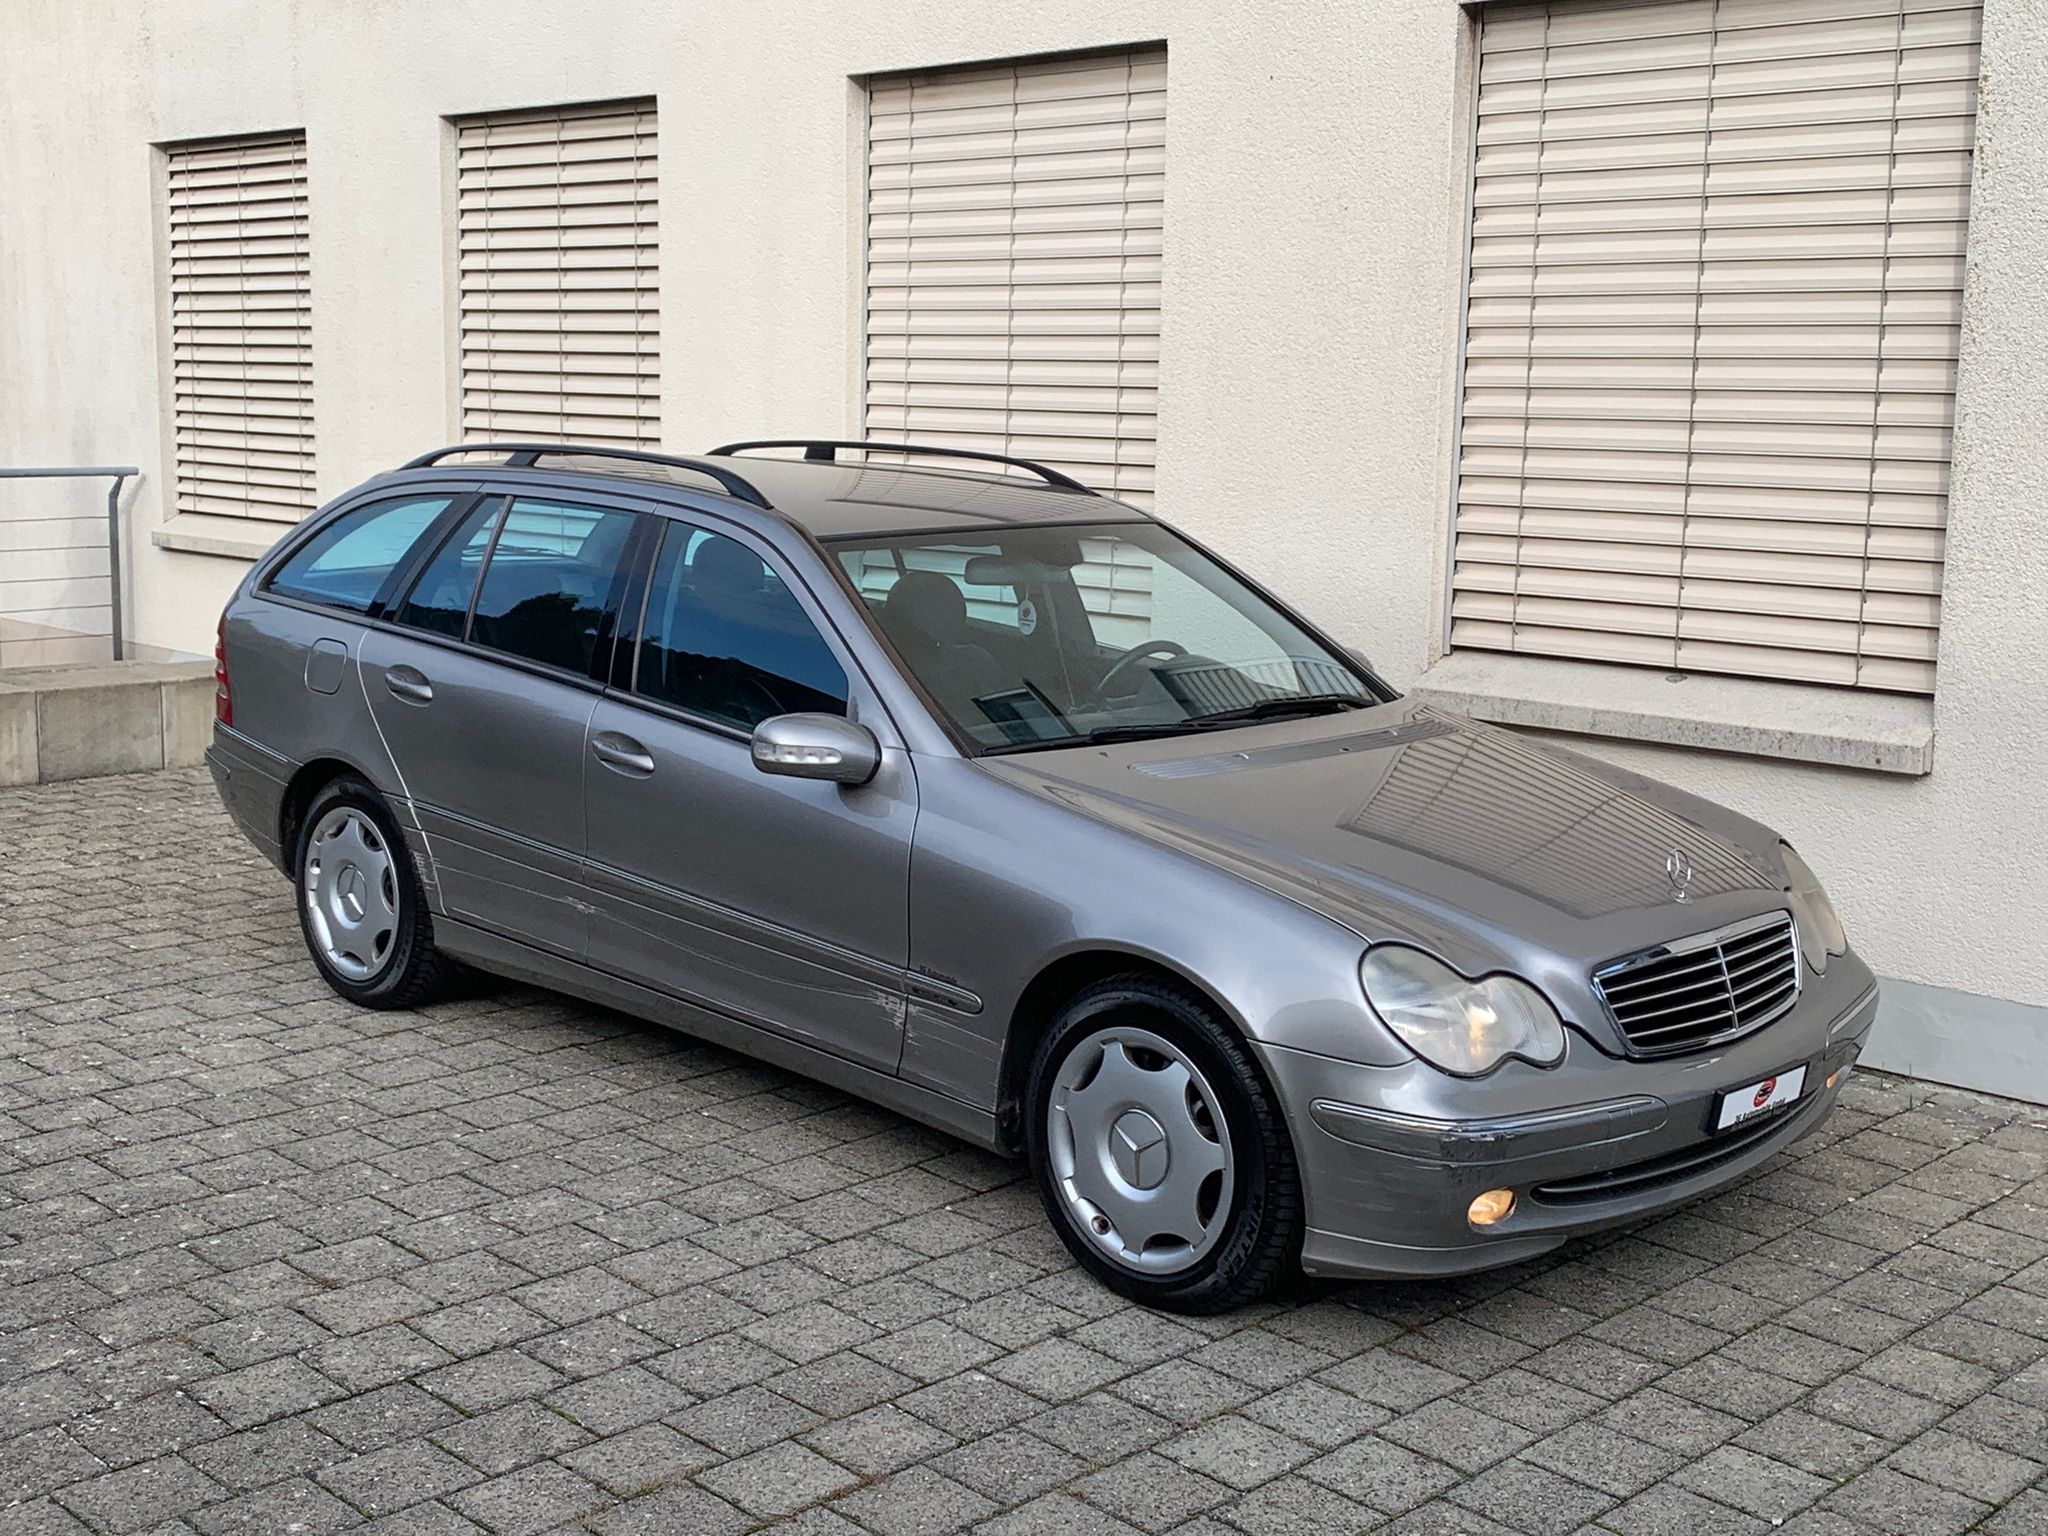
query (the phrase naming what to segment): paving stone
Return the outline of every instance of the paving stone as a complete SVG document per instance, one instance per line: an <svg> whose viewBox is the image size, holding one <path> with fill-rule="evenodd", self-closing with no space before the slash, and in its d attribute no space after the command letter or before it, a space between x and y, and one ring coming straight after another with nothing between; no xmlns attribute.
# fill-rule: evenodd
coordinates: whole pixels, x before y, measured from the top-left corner
<svg viewBox="0 0 2048 1536"><path fill-rule="evenodd" d="M355 1529L361 1524L359 1513L305 1477L296 1477L200 1510L190 1516L190 1524L206 1536L239 1536L251 1532L287 1532L297 1536L313 1536Z"/></svg>
<svg viewBox="0 0 2048 1536"><path fill-rule="evenodd" d="M977 1530L977 1536L1135 1536L1139 1528L1121 1520L1064 1492L1054 1492L985 1522Z"/></svg>
<svg viewBox="0 0 2048 1536"><path fill-rule="evenodd" d="M1468 1385L1466 1378L1390 1350L1373 1349L1320 1373L1320 1380L1397 1412L1406 1412Z"/></svg>
<svg viewBox="0 0 2048 1536"><path fill-rule="evenodd" d="M348 1394L299 1359L281 1358L227 1373L195 1384L191 1394L232 1428L242 1429L313 1409Z"/></svg>
<svg viewBox="0 0 2048 1536"><path fill-rule="evenodd" d="M699 1481L714 1493L751 1514L764 1517L786 1515L855 1486L859 1480L843 1468L803 1446L786 1441L721 1464L699 1475Z"/></svg>
<svg viewBox="0 0 2048 1536"><path fill-rule="evenodd" d="M760 1526L752 1517L701 1488L686 1486L663 1489L610 1507L588 1519L588 1528L602 1536L719 1536L736 1536L749 1530L777 1528Z"/></svg>
<svg viewBox="0 0 2048 1536"><path fill-rule="evenodd" d="M1300 1532L1361 1532L1382 1525L1383 1515L1328 1488L1305 1480L1291 1478L1270 1482L1215 1510L1214 1519L1220 1526L1252 1536L1293 1536Z"/></svg>
<svg viewBox="0 0 2048 1536"><path fill-rule="evenodd" d="M369 1515L381 1515L421 1504L483 1480L481 1473L428 1443L412 1441L346 1460L319 1472L316 1480L355 1509Z"/></svg>
<svg viewBox="0 0 2048 1536"><path fill-rule="evenodd" d="M1450 1499L1459 1505L1537 1536L1562 1536L1602 1514L1616 1501L1610 1496L1526 1461L1502 1462L1451 1490Z"/></svg>
<svg viewBox="0 0 2048 1536"><path fill-rule="evenodd" d="M1081 1478L1073 1489L1093 1505L1120 1520L1148 1531L1173 1527L1228 1500L1231 1490L1225 1485L1146 1450Z"/></svg>
<svg viewBox="0 0 2048 1536"><path fill-rule="evenodd" d="M2044 1473L2043 1461L1990 1447L1940 1429L1928 1431L1888 1458L1885 1465L1923 1481L1995 1506L2005 1504ZM2037 1442L2033 1448L2040 1457L2048 1457L2048 1442Z"/></svg>
<svg viewBox="0 0 2048 1536"><path fill-rule="evenodd" d="M1460 1475L1441 1463L1376 1436L1369 1436L1309 1462L1303 1470L1306 1476L1368 1506L1390 1514L1404 1512L1461 1483Z"/></svg>
<svg viewBox="0 0 2048 1536"><path fill-rule="evenodd" d="M1743 1432L1732 1443L1829 1480L1844 1480L1882 1457L1888 1443L1848 1425L1822 1418L1796 1407L1777 1414Z"/></svg>
<svg viewBox="0 0 2048 1536"><path fill-rule="evenodd" d="M996 1512L998 1507L991 1499L931 1468L919 1466L888 1475L839 1500L834 1508L883 1536L946 1536Z"/></svg>
<svg viewBox="0 0 2048 1536"><path fill-rule="evenodd" d="M1776 1529L1767 1521L1668 1483L1660 1484L1601 1514L1600 1526L1624 1536L1764 1536Z"/></svg>
<svg viewBox="0 0 2048 1536"><path fill-rule="evenodd" d="M1731 1445L1719 1447L1698 1461L1683 1468L1671 1479L1678 1486L1777 1523L1816 1502L1833 1487L1830 1481L1745 1448Z"/></svg>
<svg viewBox="0 0 2048 1536"><path fill-rule="evenodd" d="M1820 1508L1849 1517L1891 1536L1939 1536L1968 1529L1990 1513L1990 1504L1922 1481L1882 1465L1859 1475L1830 1494Z"/></svg>
<svg viewBox="0 0 2048 1536"><path fill-rule="evenodd" d="M69 1485L57 1494L59 1504L94 1529L117 1533L138 1531L184 1511L193 1510L222 1498L223 1489L194 1467L177 1457L164 1457Z"/></svg>
<svg viewBox="0 0 2048 1536"><path fill-rule="evenodd" d="M1295 1440L1236 1415L1224 1415L1159 1446L1161 1453L1186 1467L1240 1490L1250 1489L1286 1473L1312 1458L1315 1452Z"/></svg>
<svg viewBox="0 0 2048 1536"><path fill-rule="evenodd" d="M449 1495L446 1502L459 1512L485 1526L497 1536L534 1536L606 1506L610 1498L603 1490L557 1463L543 1462Z"/></svg>
<svg viewBox="0 0 2048 1536"><path fill-rule="evenodd" d="M865 1477L880 1477L945 1451L959 1443L956 1437L927 1423L892 1404L881 1404L853 1415L825 1423L799 1437L805 1445ZM1001 1431L977 1438L965 1462L992 1475L1017 1455L1012 1442L1032 1438ZM1044 1485L1048 1488L1068 1479L1064 1475ZM960 1476L956 1469L942 1465L941 1469ZM1086 1463L1079 1463L1074 1470L1085 1470ZM982 1486L972 1477L962 1479ZM1041 1441L1033 1444L1050 1451Z"/></svg>
<svg viewBox="0 0 2048 1536"><path fill-rule="evenodd" d="M437 1432L433 1438L440 1448L489 1476L506 1473L531 1463L553 1457L587 1443L592 1437L585 1429L533 1402L519 1402L460 1421Z"/></svg>
<svg viewBox="0 0 2048 1536"><path fill-rule="evenodd" d="M1617 1499L1630 1497L1687 1465L1684 1457L1598 1422L1586 1422L1568 1427L1533 1444L1520 1453L1525 1461L1588 1485Z"/></svg>
<svg viewBox="0 0 2048 1536"><path fill-rule="evenodd" d="M1108 1394L1095 1394L1026 1420L1025 1429L1073 1454L1099 1464L1115 1461L1137 1450L1161 1442L1173 1432L1173 1423L1138 1405Z"/></svg>
<svg viewBox="0 0 2048 1536"><path fill-rule="evenodd" d="M1753 1536L1925 1536L2048 1532L2048 1132L2024 1106L1859 1073L1831 1123L1735 1187L1686 1208L1497 1272L1453 1280L1333 1286L1217 1318L1174 1317L1134 1307L1077 1270L1045 1221L1025 1170L818 1085L619 1015L510 985L413 1013L364 1014L330 995L307 965L285 885L231 832L203 773L173 772L0 791L0 1319L0 1531L184 1536L361 1528L375 1536L640 1536L978 1531L1236 1536L1371 1529L1401 1536ZM141 824L171 856L142 873L129 854Z"/></svg>
<svg viewBox="0 0 2048 1536"><path fill-rule="evenodd" d="M673 1383L636 1366L628 1366L565 1385L545 1396L544 1405L595 1435L610 1435L652 1421L691 1405L691 1395Z"/></svg>
<svg viewBox="0 0 2048 1536"><path fill-rule="evenodd" d="M1243 1404L1254 1395L1253 1389L1236 1379L1186 1360L1171 1360L1149 1368L1116 1383L1112 1392L1150 1411L1184 1425L1193 1425Z"/></svg>
<svg viewBox="0 0 2048 1536"><path fill-rule="evenodd" d="M1315 1381L1303 1380L1250 1401L1239 1410L1248 1419L1320 1449L1330 1449L1379 1427L1393 1417L1391 1410Z"/></svg>
<svg viewBox="0 0 2048 1536"><path fill-rule="evenodd" d="M1474 1474L1510 1455L1537 1438L1533 1432L1452 1399L1436 1399L1379 1427L1378 1434L1383 1438L1445 1462L1463 1473Z"/></svg>
<svg viewBox="0 0 2048 1536"><path fill-rule="evenodd" d="M203 1471L232 1491L255 1491L285 1477L308 1472L346 1459L347 1452L311 1424L309 1416L277 1422L190 1447L185 1456Z"/></svg>

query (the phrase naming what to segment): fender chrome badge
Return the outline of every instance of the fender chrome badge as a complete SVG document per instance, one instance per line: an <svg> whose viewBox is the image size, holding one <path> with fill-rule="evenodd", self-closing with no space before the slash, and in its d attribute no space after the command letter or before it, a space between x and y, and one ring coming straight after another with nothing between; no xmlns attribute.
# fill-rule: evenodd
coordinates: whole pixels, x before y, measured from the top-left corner
<svg viewBox="0 0 2048 1536"><path fill-rule="evenodd" d="M1689 902L1691 898L1689 888L1695 873L1692 863L1682 850L1674 848L1667 856L1664 867L1669 885L1669 896L1675 902L1682 903Z"/></svg>

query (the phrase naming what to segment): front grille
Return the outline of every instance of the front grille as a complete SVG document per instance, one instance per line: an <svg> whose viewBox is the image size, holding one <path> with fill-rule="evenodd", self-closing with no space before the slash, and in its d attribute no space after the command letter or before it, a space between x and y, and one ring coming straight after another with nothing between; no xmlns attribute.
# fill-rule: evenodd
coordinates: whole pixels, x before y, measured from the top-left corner
<svg viewBox="0 0 2048 1536"><path fill-rule="evenodd" d="M1635 1055L1670 1054L1747 1033L1773 1020L1797 1002L1801 959L1792 915L1782 911L1716 931L1673 942L1615 962L1596 971L1593 984Z"/></svg>

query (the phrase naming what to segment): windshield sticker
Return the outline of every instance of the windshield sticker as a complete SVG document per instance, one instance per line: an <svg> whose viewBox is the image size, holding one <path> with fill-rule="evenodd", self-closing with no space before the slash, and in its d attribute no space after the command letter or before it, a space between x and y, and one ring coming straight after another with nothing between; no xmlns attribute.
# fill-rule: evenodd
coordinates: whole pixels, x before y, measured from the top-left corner
<svg viewBox="0 0 2048 1536"><path fill-rule="evenodd" d="M1034 603L1028 599L1024 599L1019 602L1017 609L1017 623L1020 634L1028 637L1035 632L1038 619Z"/></svg>

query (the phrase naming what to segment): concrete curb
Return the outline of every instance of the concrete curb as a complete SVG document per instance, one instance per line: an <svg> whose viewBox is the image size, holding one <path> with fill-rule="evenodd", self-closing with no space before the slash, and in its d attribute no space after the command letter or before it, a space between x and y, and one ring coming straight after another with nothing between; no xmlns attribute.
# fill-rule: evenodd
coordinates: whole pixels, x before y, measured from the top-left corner
<svg viewBox="0 0 2048 1536"><path fill-rule="evenodd" d="M94 663L17 670L0 675L0 785L28 784L194 765L200 763L212 729L213 664L203 661Z"/></svg>

